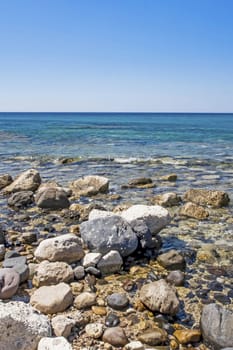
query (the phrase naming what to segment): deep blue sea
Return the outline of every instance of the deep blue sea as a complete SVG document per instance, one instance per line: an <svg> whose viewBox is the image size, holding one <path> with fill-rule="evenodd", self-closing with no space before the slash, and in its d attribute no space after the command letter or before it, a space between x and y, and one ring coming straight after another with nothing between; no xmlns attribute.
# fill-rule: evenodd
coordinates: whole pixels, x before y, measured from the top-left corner
<svg viewBox="0 0 233 350"><path fill-rule="evenodd" d="M14 176L28 168L38 168L44 180L54 180L63 184L67 184L78 177L90 174L104 175L110 178L111 184L111 190L131 199L132 193L121 190L121 186L131 178L143 176L150 177L156 181L161 176L171 173L175 173L179 176L174 189L181 194L190 187L198 187L211 188L228 191L233 200L233 114L194 114L98 113L0 113L0 173L9 173ZM144 192L140 191L133 195L136 203L144 200ZM169 187L163 184L156 187L153 191L157 193L168 191Z"/></svg>

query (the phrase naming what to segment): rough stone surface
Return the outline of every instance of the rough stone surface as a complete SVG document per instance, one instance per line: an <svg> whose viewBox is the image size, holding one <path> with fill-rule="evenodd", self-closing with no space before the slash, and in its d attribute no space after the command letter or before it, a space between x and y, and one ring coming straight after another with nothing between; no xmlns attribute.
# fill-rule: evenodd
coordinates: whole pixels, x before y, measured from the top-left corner
<svg viewBox="0 0 233 350"><path fill-rule="evenodd" d="M48 187L44 187L40 189L39 190L35 197L35 201L38 207L45 209L52 209L54 210L68 208L70 205L69 198L68 200L67 194L62 188Z"/></svg>
<svg viewBox="0 0 233 350"><path fill-rule="evenodd" d="M103 341L108 343L116 347L122 347L128 343L128 340L123 329L120 327L114 327L110 328L107 328L104 333L103 336Z"/></svg>
<svg viewBox="0 0 233 350"><path fill-rule="evenodd" d="M139 240L140 244L143 249L150 248L155 248L155 243L154 243L152 235L148 227L144 221L139 219L133 220L130 224L132 228Z"/></svg>
<svg viewBox="0 0 233 350"><path fill-rule="evenodd" d="M22 283L26 281L28 279L29 275L29 269L27 264L26 263L26 258L23 256L17 256L19 257L14 257L8 258L3 261L3 267L6 268L12 268L19 273L20 279L20 283Z"/></svg>
<svg viewBox="0 0 233 350"><path fill-rule="evenodd" d="M187 344L192 343L199 342L201 337L201 333L200 330L196 329L179 329L181 330L176 330L173 335L176 337L180 344Z"/></svg>
<svg viewBox="0 0 233 350"><path fill-rule="evenodd" d="M34 292L31 297L30 301L31 305L40 311L45 314L54 314L65 310L73 303L73 297L70 286L64 283L60 283L53 286L45 286L41 287Z"/></svg>
<svg viewBox="0 0 233 350"><path fill-rule="evenodd" d="M45 337L41 339L38 345L38 346L37 350L72 350L72 346L70 344L64 337L60 337L52 338Z"/></svg>
<svg viewBox="0 0 233 350"><path fill-rule="evenodd" d="M61 282L71 282L74 278L74 273L71 267L67 263L63 262L54 262L44 261L39 264L35 270L35 273L33 279L33 283L36 287L47 286L57 284Z"/></svg>
<svg viewBox="0 0 233 350"><path fill-rule="evenodd" d="M233 312L222 307L222 306L215 304L210 304L204 306L201 318L201 325L202 335L205 342L209 345L215 350L219 350L228 347L232 347L233 343Z"/></svg>
<svg viewBox="0 0 233 350"><path fill-rule="evenodd" d="M96 297L95 293L87 292L83 292L76 297L74 301L74 306L78 309L83 309L88 308L96 304Z"/></svg>
<svg viewBox="0 0 233 350"><path fill-rule="evenodd" d="M26 207L34 203L34 196L32 191L18 191L20 192L13 193L8 199L8 205L17 208Z"/></svg>
<svg viewBox="0 0 233 350"><path fill-rule="evenodd" d="M176 193L172 192L167 192L169 193L163 193L165 194L158 195L152 198L151 201L153 204L157 204L164 207L170 207L179 205L180 201L181 203L181 198Z"/></svg>
<svg viewBox="0 0 233 350"><path fill-rule="evenodd" d="M40 175L38 171L34 169L30 169L22 173L9 185L5 187L4 186L3 192L6 193L10 193L22 191L36 191L37 189L41 183L41 179Z"/></svg>
<svg viewBox="0 0 233 350"><path fill-rule="evenodd" d="M0 270L0 299L8 299L10 298L16 293L19 286L20 278L19 274L13 269L11 268L3 268L1 269Z"/></svg>
<svg viewBox="0 0 233 350"><path fill-rule="evenodd" d="M88 336L93 338L96 339L100 338L103 334L104 330L104 325L100 323L91 323L87 325L86 324L85 330Z"/></svg>
<svg viewBox="0 0 233 350"><path fill-rule="evenodd" d="M116 215L115 213L110 211L97 209L92 209L89 214L88 218L89 220L93 220L95 219L108 217Z"/></svg>
<svg viewBox="0 0 233 350"><path fill-rule="evenodd" d="M179 301L176 295L176 292L174 287L168 284L165 280L161 279L161 280L149 283L145 285L141 288L139 296L142 303L152 311L158 311L165 314L175 315L178 311L179 307Z"/></svg>
<svg viewBox="0 0 233 350"><path fill-rule="evenodd" d="M103 275L119 272L123 264L123 260L119 252L114 250L111 250L111 251L102 257L98 263L97 266L100 271Z"/></svg>
<svg viewBox="0 0 233 350"><path fill-rule="evenodd" d="M75 323L74 319L71 318L63 315L58 315L58 316L53 317L51 322L54 333L57 337L60 336L62 336L66 338L71 334L72 327L76 324Z"/></svg>
<svg viewBox="0 0 233 350"><path fill-rule="evenodd" d="M89 268L87 267L93 266L95 267L101 258L103 256L99 253L88 253L84 256L83 261L83 267L85 268Z"/></svg>
<svg viewBox="0 0 233 350"><path fill-rule="evenodd" d="M80 225L80 230L81 236L83 240L87 245L90 250L94 250L102 254L105 254L112 250L116 250L123 256L127 256L136 250L138 244L138 240L136 235L133 231L130 225L123 219L119 216L111 216L109 217L101 218L84 222Z"/></svg>
<svg viewBox="0 0 233 350"><path fill-rule="evenodd" d="M107 304L112 308L117 310L121 310L128 306L129 300L126 294L127 293L113 293L107 297Z"/></svg>
<svg viewBox="0 0 233 350"><path fill-rule="evenodd" d="M178 270L176 269L182 270L185 266L185 262L184 258L179 252L174 249L171 250L158 256L157 260L160 265L169 270Z"/></svg>
<svg viewBox="0 0 233 350"><path fill-rule="evenodd" d="M145 222L149 229L152 234L156 234L170 222L171 218L167 209L157 205L153 206L141 205L134 205L129 208L121 213L121 215L126 221L130 223L135 220L138 219L142 220Z"/></svg>
<svg viewBox="0 0 233 350"><path fill-rule="evenodd" d="M0 174L0 190L1 190L5 187L9 185L13 182L13 180L11 176L12 175L6 174Z"/></svg>
<svg viewBox="0 0 233 350"><path fill-rule="evenodd" d="M189 201L198 204L198 205L209 206L216 208L227 206L230 200L228 195L226 192L220 191L201 189L190 189L185 193L184 198L185 201Z"/></svg>
<svg viewBox="0 0 233 350"><path fill-rule="evenodd" d="M49 238L41 242L37 248L34 253L35 256L39 261L44 260L48 260L52 262L55 261L62 261L70 263L73 262L78 261L82 259L84 255L83 249L82 248L80 239L76 236L72 234L66 234L53 238Z"/></svg>
<svg viewBox="0 0 233 350"><path fill-rule="evenodd" d="M77 268L76 266L74 270L73 270L75 278L78 280L83 279L85 276L85 270L83 266L77 266Z"/></svg>
<svg viewBox="0 0 233 350"><path fill-rule="evenodd" d="M194 203L188 202L182 206L180 210L179 214L185 216L199 220L205 220L209 215L209 214L208 210L207 210L201 206Z"/></svg>
<svg viewBox="0 0 233 350"><path fill-rule="evenodd" d="M91 175L78 179L71 184L71 188L74 194L80 196L91 196L95 195L99 193L106 193L108 192L109 184L109 179L105 177L101 176L94 176Z"/></svg>
<svg viewBox="0 0 233 350"><path fill-rule="evenodd" d="M50 323L47 317L38 313L28 304L21 302L15 302L1 303L0 301L0 346L1 350L36 350L39 342L41 338L47 336L51 336L51 330Z"/></svg>
<svg viewBox="0 0 233 350"><path fill-rule="evenodd" d="M161 345L163 343L167 340L167 334L165 330L158 328L152 328L154 329L149 329L144 332L140 335L139 335L138 339L144 343L151 346Z"/></svg>

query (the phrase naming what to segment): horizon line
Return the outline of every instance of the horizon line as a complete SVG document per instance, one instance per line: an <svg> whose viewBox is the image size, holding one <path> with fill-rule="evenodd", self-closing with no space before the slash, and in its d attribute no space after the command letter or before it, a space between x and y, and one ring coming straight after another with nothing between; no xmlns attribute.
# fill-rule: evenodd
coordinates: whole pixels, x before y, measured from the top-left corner
<svg viewBox="0 0 233 350"><path fill-rule="evenodd" d="M172 112L164 111L166 112L155 111L151 112L145 111L133 112L135 111L118 111L120 112L112 111L0 111L0 114L40 114L44 113L57 114L233 114L233 110L232 112L210 112L212 111L204 112L184 112L186 111L180 112Z"/></svg>

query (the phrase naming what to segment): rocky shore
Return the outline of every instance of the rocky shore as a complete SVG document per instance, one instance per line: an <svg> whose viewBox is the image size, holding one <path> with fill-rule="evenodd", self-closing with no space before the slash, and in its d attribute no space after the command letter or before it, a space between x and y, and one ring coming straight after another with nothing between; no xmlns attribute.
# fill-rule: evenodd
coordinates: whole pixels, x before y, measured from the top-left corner
<svg viewBox="0 0 233 350"><path fill-rule="evenodd" d="M38 170L30 169L13 178L10 173L0 175L0 350L40 350L73 349L94 350L103 349L146 350L153 349L168 350L185 349L216 350L233 348L233 252L229 228L233 226L232 210L229 195L226 191L203 188L189 188L183 193L177 193L173 188L178 179L175 173L166 174L161 179L162 183L172 184L156 195L150 190L157 186L151 177L132 178L121 186L121 193L109 192L109 178L98 175L89 175L75 179L64 186L54 181L43 181ZM144 202L135 203L135 197L130 201L121 201L122 191L126 191L133 196L133 188L143 193Z"/></svg>

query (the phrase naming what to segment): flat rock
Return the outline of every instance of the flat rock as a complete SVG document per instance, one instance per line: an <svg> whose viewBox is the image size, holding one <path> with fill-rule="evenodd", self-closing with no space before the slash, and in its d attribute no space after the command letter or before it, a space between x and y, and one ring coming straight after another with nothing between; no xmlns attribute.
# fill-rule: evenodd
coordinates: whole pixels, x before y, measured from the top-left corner
<svg viewBox="0 0 233 350"><path fill-rule="evenodd" d="M177 250L173 249L169 251L160 255L157 257L157 261L160 265L169 270L175 270L179 269L180 270L184 269L185 265L185 261L184 258Z"/></svg>
<svg viewBox="0 0 233 350"><path fill-rule="evenodd" d="M157 327L155 327L155 328L144 331L143 333L138 336L138 338L141 342L151 346L154 346L163 344L167 339L167 332L164 330Z"/></svg>
<svg viewBox="0 0 233 350"><path fill-rule="evenodd" d="M128 306L129 300L126 294L127 293L114 293L110 295L108 295L107 300L107 304L112 308L118 310L122 310L126 308Z"/></svg>
<svg viewBox="0 0 233 350"><path fill-rule="evenodd" d="M36 287L47 286L57 284L61 282L68 282L66 283L73 281L74 277L74 273L71 267L71 266L64 262L54 262L44 261L39 264L35 270L34 276L33 279L33 283Z"/></svg>
<svg viewBox="0 0 233 350"><path fill-rule="evenodd" d="M58 315L54 317L53 317L51 322L54 333L57 337L62 336L66 338L71 334L71 331L75 323L74 319L71 318L63 315Z"/></svg>
<svg viewBox="0 0 233 350"><path fill-rule="evenodd" d="M16 293L19 286L20 278L19 274L13 269L11 268L3 268L1 269L0 270L0 299L8 299L10 298Z"/></svg>
<svg viewBox="0 0 233 350"><path fill-rule="evenodd" d="M10 193L22 191L36 191L37 189L41 183L41 179L40 175L38 171L34 169L30 169L22 173L9 185L5 187L4 186L3 192L6 193Z"/></svg>
<svg viewBox="0 0 233 350"><path fill-rule="evenodd" d="M72 304L73 300L73 296L70 288L68 284L62 283L52 286L45 286L41 287L34 292L31 297L30 301L31 305L40 311L45 314L54 314L65 310Z"/></svg>
<svg viewBox="0 0 233 350"><path fill-rule="evenodd" d="M85 176L82 178L78 179L71 183L71 188L74 195L83 196L91 196L95 195L99 193L106 193L108 192L109 184L109 179L105 177L101 176L97 176L88 175L90 176Z"/></svg>
<svg viewBox="0 0 233 350"><path fill-rule="evenodd" d="M198 329L179 329L181 330L176 330L173 335L176 337L180 344L187 344L192 343L199 342L201 337L201 331Z"/></svg>
<svg viewBox="0 0 233 350"><path fill-rule="evenodd" d="M137 248L138 244L138 240L136 235L133 231L130 225L123 219L119 216L115 215L115 216L106 217L92 220L84 222L80 225L80 233L83 240L87 245L90 250L93 250L102 254L105 254L112 250L116 250L123 256L127 256L134 252Z"/></svg>
<svg viewBox="0 0 233 350"><path fill-rule="evenodd" d="M201 326L202 334L204 341L215 350L218 350L229 347L232 347L233 343L233 312L222 307L222 306L215 304L210 304L204 306L201 317L201 323L200 321Z"/></svg>
<svg viewBox="0 0 233 350"><path fill-rule="evenodd" d="M201 189L190 189L185 193L184 198L185 201L196 203L196 204L206 206L210 206L216 208L227 206L229 203L230 199L227 193L222 191L211 190Z"/></svg>
<svg viewBox="0 0 233 350"><path fill-rule="evenodd" d="M161 280L156 281L145 285L141 288L139 296L140 300L146 307L152 311L157 311L166 314L174 315L178 312L179 308L179 301L176 295L176 291L174 287L168 284L165 280L161 279Z"/></svg>
<svg viewBox="0 0 233 350"><path fill-rule="evenodd" d="M4 303L0 302L0 338L1 350L36 350L39 342L41 338L47 336L51 336L51 329L49 320L46 316L42 315L37 312L28 304L21 302L12 302Z"/></svg>
<svg viewBox="0 0 233 350"><path fill-rule="evenodd" d="M40 261L44 260L48 260L52 262L57 261L62 261L70 263L81 260L83 258L84 254L81 243L80 239L76 236L72 234L66 234L52 238L49 238L41 242L34 252L35 257Z"/></svg>
<svg viewBox="0 0 233 350"><path fill-rule="evenodd" d="M154 204L161 205L159 206L166 207L170 207L179 205L181 201L181 197L176 194L177 193L172 192L168 192L160 195L154 196L156 197L151 198L151 202Z"/></svg>
<svg viewBox="0 0 233 350"><path fill-rule="evenodd" d="M119 252L115 250L111 250L110 252L103 256L100 260L97 265L97 268L100 270L101 274L105 275L113 273L119 272L123 264L123 260Z"/></svg>
<svg viewBox="0 0 233 350"><path fill-rule="evenodd" d="M204 220L208 218L209 214L208 210L207 210L201 206L194 203L188 202L181 207L179 214L188 217L193 218L199 220Z"/></svg>
<svg viewBox="0 0 233 350"><path fill-rule="evenodd" d="M68 341L63 337L57 337L53 338L45 337L41 339L38 345L38 346L37 350L72 350L72 347Z"/></svg>
<svg viewBox="0 0 233 350"><path fill-rule="evenodd" d="M13 180L11 176L12 175L6 174L0 174L0 190L1 190L5 187L9 185L13 182Z"/></svg>
<svg viewBox="0 0 233 350"><path fill-rule="evenodd" d="M126 221L130 223L135 220L139 219L144 221L152 234L156 234L170 222L171 218L169 213L166 209L162 207L157 205L153 206L141 205L134 205L132 206L126 210L122 211L121 215Z"/></svg>
<svg viewBox="0 0 233 350"><path fill-rule="evenodd" d="M110 327L112 328L107 328L104 332L103 337L103 341L108 343L116 347L122 347L128 343L128 340L124 331L121 327Z"/></svg>
<svg viewBox="0 0 233 350"><path fill-rule="evenodd" d="M89 308L94 305L96 304L96 295L95 293L87 292L83 292L76 297L74 301L74 306L78 309L84 309Z"/></svg>
<svg viewBox="0 0 233 350"><path fill-rule="evenodd" d="M8 205L12 207L19 208L27 207L28 206L34 203L34 196L32 191L18 191L20 192L13 193L8 199Z"/></svg>
<svg viewBox="0 0 233 350"><path fill-rule="evenodd" d="M67 208L71 205L70 204L66 191L61 188L57 187L42 187L37 193L35 197L35 201L37 206L44 209L48 209L55 210Z"/></svg>

